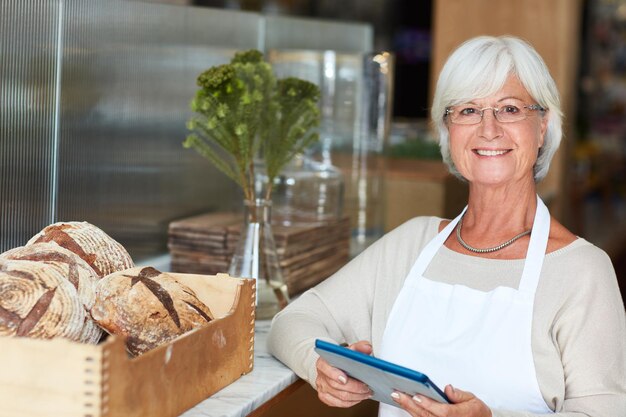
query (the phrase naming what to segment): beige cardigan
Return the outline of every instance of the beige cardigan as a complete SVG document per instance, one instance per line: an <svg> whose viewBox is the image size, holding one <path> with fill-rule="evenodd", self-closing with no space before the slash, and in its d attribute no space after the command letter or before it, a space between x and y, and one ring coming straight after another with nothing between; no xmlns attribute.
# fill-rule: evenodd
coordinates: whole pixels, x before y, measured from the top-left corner
<svg viewBox="0 0 626 417"><path fill-rule="evenodd" d="M626 317L614 270L608 256L601 250L580 237L569 245L546 256L537 290L533 315L532 346L539 387L546 402L561 417L626 417ZM376 353L380 346L389 313L408 272L421 250L437 233L441 219L434 217L420 217L411 220L384 236L330 278L301 296L274 319L268 342L269 351L306 380L315 385L317 356L313 350L314 339L321 338L341 343L370 340ZM464 285L483 291L493 290L497 285L518 288L524 260L494 260L459 254L443 246L425 271L425 277L432 280ZM495 417L525 417L533 414L508 410L492 410Z"/></svg>

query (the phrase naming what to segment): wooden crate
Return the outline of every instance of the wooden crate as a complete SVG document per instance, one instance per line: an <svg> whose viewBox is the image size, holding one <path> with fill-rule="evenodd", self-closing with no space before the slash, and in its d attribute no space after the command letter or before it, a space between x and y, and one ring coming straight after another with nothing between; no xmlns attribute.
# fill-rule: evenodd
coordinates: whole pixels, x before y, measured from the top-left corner
<svg viewBox="0 0 626 417"><path fill-rule="evenodd" d="M133 359L128 357L123 340L112 335L98 345L82 344L61 339L41 340L22 338L0 338L0 417L172 417L180 414L253 369L255 280L233 278L222 274L215 276L184 274L172 274L193 289L201 300L210 307L217 318L206 325Z"/></svg>

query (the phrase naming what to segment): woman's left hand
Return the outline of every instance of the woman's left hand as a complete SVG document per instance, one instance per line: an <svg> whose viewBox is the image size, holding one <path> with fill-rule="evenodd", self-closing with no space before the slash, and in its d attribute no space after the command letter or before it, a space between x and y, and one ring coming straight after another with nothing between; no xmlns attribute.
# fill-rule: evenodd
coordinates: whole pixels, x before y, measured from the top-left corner
<svg viewBox="0 0 626 417"><path fill-rule="evenodd" d="M429 398L418 394L413 398L403 393L397 392L391 395L400 406L414 417L492 417L491 411L488 406L470 392L466 392L452 387L452 385L447 385L444 391L448 398L453 404L446 404L440 403Z"/></svg>

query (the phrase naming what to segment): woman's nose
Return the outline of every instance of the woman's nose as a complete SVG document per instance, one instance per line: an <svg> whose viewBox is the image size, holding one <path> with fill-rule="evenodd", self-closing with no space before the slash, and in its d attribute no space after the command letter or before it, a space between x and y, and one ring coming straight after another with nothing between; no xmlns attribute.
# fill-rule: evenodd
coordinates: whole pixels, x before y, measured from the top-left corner
<svg viewBox="0 0 626 417"><path fill-rule="evenodd" d="M483 112L483 116L481 121L479 125L479 135L485 139L489 141L497 139L502 136L502 129L499 121L496 120L495 114L493 109L484 109Z"/></svg>

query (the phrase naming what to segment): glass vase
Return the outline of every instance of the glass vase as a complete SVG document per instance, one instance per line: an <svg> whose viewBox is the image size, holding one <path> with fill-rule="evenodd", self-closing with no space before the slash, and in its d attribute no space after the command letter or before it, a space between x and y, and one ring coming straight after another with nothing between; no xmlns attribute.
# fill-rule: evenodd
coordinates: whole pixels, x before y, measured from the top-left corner
<svg viewBox="0 0 626 417"><path fill-rule="evenodd" d="M239 239L229 267L229 276L256 279L256 318L260 320L271 318L288 304L289 300L287 287L281 271L271 226L271 212L272 204L270 200L257 199L253 201L244 200L244 217Z"/></svg>

